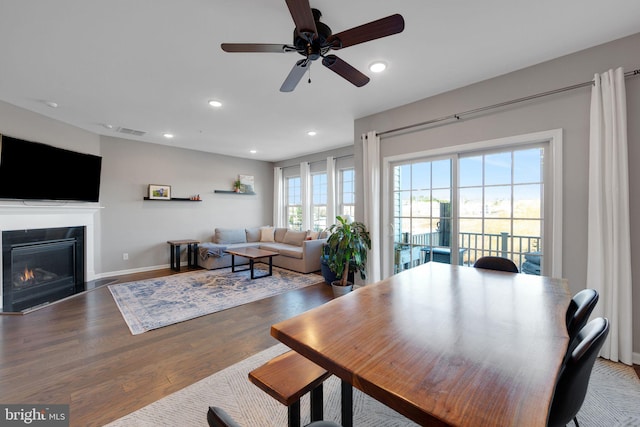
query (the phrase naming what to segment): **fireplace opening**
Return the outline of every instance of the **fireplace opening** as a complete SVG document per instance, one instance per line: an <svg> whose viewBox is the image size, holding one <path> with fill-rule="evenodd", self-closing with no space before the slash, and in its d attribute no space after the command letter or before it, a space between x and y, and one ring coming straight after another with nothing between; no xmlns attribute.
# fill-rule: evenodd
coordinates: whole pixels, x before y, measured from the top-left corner
<svg viewBox="0 0 640 427"><path fill-rule="evenodd" d="M56 301L84 290L84 227L63 227L57 228L6 231L2 232L3 260L3 312L20 312L41 305Z"/></svg>

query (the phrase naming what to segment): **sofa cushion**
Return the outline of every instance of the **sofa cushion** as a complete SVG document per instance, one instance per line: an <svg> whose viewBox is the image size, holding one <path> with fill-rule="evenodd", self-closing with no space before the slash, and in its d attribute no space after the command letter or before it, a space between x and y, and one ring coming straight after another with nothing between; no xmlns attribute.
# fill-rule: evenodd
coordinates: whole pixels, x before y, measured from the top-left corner
<svg viewBox="0 0 640 427"><path fill-rule="evenodd" d="M274 228L272 227L262 227L261 230L261 236L260 241L263 242L274 242Z"/></svg>
<svg viewBox="0 0 640 427"><path fill-rule="evenodd" d="M313 231L308 229L306 239L309 240L315 240L319 238L320 232Z"/></svg>
<svg viewBox="0 0 640 427"><path fill-rule="evenodd" d="M235 229L216 228L215 230L214 243L221 244L247 243L245 230L241 228Z"/></svg>
<svg viewBox="0 0 640 427"><path fill-rule="evenodd" d="M305 240L307 233L306 231L301 231L287 230L287 231L281 243L288 244L298 246L302 246L302 242Z"/></svg>
<svg viewBox="0 0 640 427"><path fill-rule="evenodd" d="M261 228L259 227L256 227L252 228L247 228L245 229L246 235L246 241L249 242L259 242L261 238Z"/></svg>
<svg viewBox="0 0 640 427"><path fill-rule="evenodd" d="M285 256L293 258L302 259L303 257L303 251L301 247L296 247L290 246L287 248L280 248L278 251L281 256Z"/></svg>
<svg viewBox="0 0 640 427"><path fill-rule="evenodd" d="M275 231L275 236L274 241L277 242L281 243L283 240L288 230L287 228L276 228Z"/></svg>

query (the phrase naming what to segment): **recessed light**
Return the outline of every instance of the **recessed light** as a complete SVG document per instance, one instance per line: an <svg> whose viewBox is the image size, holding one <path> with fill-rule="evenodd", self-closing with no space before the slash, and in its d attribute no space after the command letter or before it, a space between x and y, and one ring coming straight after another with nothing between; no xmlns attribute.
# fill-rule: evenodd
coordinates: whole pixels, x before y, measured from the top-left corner
<svg viewBox="0 0 640 427"><path fill-rule="evenodd" d="M174 136L173 134L169 133L164 133L163 136L168 139L172 139Z"/></svg>
<svg viewBox="0 0 640 427"><path fill-rule="evenodd" d="M377 73L381 72L385 70L387 66L387 64L381 61L378 61L373 63L369 66L369 70L372 72Z"/></svg>
<svg viewBox="0 0 640 427"><path fill-rule="evenodd" d="M317 132L315 131L309 131L308 130L307 135L312 136L318 135L317 134Z"/></svg>
<svg viewBox="0 0 640 427"><path fill-rule="evenodd" d="M103 127L110 130L113 129L113 125L105 123L101 125L103 126Z"/></svg>
<svg viewBox="0 0 640 427"><path fill-rule="evenodd" d="M46 101L45 104L50 107L53 108L57 108L58 106L59 105L55 102L51 101Z"/></svg>
<svg viewBox="0 0 640 427"><path fill-rule="evenodd" d="M222 106L222 103L219 101L215 100L211 100L207 103L212 107L218 108Z"/></svg>
<svg viewBox="0 0 640 427"><path fill-rule="evenodd" d="M257 152L257 150L253 149L254 150L250 150L251 155L252 154L256 154Z"/></svg>

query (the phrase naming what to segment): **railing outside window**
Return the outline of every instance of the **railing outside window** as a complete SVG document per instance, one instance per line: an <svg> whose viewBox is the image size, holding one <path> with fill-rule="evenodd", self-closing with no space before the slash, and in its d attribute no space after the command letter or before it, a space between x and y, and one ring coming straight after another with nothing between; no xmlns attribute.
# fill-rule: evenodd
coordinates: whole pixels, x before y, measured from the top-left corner
<svg viewBox="0 0 640 427"><path fill-rule="evenodd" d="M512 235L504 232L497 234L467 233L459 233L459 248L463 258L460 265L472 266L480 256L498 256L510 259L521 269L527 260L525 254L536 253L540 259L541 243L541 236L524 236ZM425 252L420 250L435 247L440 247L440 231L409 236L407 232L402 235L402 242L396 242L396 272L421 264L425 262L424 256Z"/></svg>

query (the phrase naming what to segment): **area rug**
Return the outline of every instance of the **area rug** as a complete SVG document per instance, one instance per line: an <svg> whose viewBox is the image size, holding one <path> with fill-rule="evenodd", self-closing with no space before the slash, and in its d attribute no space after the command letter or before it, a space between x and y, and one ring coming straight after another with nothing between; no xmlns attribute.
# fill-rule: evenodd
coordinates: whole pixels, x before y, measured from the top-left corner
<svg viewBox="0 0 640 427"><path fill-rule="evenodd" d="M109 424L108 427L142 427L175 426L207 427L206 415L209 405L222 407L243 427L287 426L287 412L285 407L249 382L247 376L249 372L280 353L289 350L285 345L278 344L215 374ZM588 393L578 418L581 427L640 427L640 381L631 367L621 364L598 359L592 373ZM399 427L416 426L416 424L359 391L354 388L354 426ZM340 381L332 375L324 384L324 418L340 423ZM309 403L308 394L301 399L301 413L303 425L309 422Z"/></svg>
<svg viewBox="0 0 640 427"><path fill-rule="evenodd" d="M321 276L314 274L302 274L273 266L273 276L251 279L249 271L231 272L230 268L185 273L145 280L107 286L133 335L191 319L315 284L323 280ZM259 263L256 267L256 275L264 274L268 266Z"/></svg>

